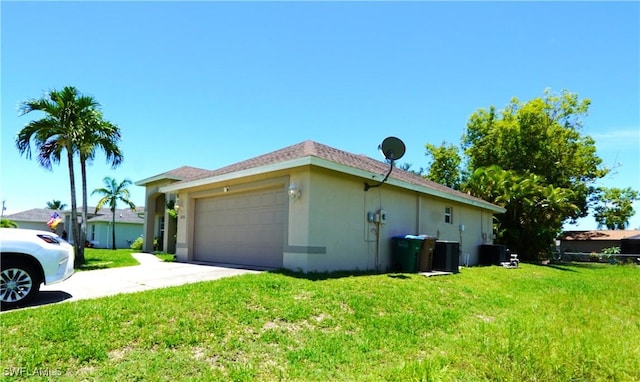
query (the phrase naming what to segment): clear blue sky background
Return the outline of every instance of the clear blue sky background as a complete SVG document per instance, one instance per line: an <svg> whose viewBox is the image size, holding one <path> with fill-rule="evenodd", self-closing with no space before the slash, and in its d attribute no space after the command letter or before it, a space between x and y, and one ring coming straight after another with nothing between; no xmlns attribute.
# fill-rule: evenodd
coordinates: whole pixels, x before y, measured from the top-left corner
<svg viewBox="0 0 640 382"><path fill-rule="evenodd" d="M398 136L408 145L404 161L416 168L428 166L424 144L459 143L470 115L479 108L504 107L513 96L525 101L542 95L546 87L558 92L564 89L593 100L583 133L593 137L605 165L617 169L597 185L640 189L640 64L640 4L636 2L470 2L267 2L1 2L1 195L9 213L45 206L47 201L58 199L71 205L66 162L48 172L18 154L14 135L37 115L19 116L17 108L21 101L42 96L48 90L71 85L99 100L106 118L122 128L124 165L112 171L99 155L89 169L89 191L102 186L103 176L136 181L185 165L214 169L309 139L354 153L381 158L376 147L386 136ZM144 204L142 187L131 186L134 203ZM588 218L569 228L595 229L595 220ZM640 228L640 213L631 220L631 228Z"/></svg>

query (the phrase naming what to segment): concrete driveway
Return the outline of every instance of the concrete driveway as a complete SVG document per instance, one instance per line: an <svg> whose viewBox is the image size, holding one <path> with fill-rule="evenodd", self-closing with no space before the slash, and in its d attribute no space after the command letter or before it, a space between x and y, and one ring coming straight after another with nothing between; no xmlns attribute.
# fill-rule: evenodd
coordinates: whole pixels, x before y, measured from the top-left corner
<svg viewBox="0 0 640 382"><path fill-rule="evenodd" d="M78 272L64 282L51 285L42 285L40 293L29 306L35 306L64 301L72 301L95 298L124 293L130 293L217 279L237 275L262 272L255 270L189 263L163 262L153 255L144 253L137 253L132 255L141 263L137 266Z"/></svg>

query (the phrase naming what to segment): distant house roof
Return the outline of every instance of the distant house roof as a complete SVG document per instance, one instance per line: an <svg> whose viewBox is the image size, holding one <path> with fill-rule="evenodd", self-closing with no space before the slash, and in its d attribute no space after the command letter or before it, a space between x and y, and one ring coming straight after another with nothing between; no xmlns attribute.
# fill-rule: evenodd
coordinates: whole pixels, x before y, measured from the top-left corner
<svg viewBox="0 0 640 382"><path fill-rule="evenodd" d="M51 216L56 210L41 208L35 208L28 210L8 215L4 215L5 218L13 221L30 222L48 222ZM65 213L64 211L58 211L60 216L64 217Z"/></svg>
<svg viewBox="0 0 640 382"><path fill-rule="evenodd" d="M159 175L136 182L136 185L143 185L153 180L166 179L174 179L178 182L161 188L161 192L171 192L190 187L220 181L222 177L231 177L231 173L244 175L270 171L276 169L283 169L312 164L360 176L371 181L372 185L382 178L389 170L389 164L361 155L354 154L312 141L308 140L278 150L211 171L189 167L181 167ZM504 208L495 205L483 200L428 180L418 175L395 167L390 176L389 183L394 179L401 182L400 186L412 185L417 186L416 190L442 197L480 206L500 213L505 212Z"/></svg>
<svg viewBox="0 0 640 382"><path fill-rule="evenodd" d="M137 223L141 224L145 221L142 216L144 212L144 207L137 207L135 211L128 209L115 209L115 219L116 223ZM104 222L108 223L112 221L113 215L109 208L104 208L99 210L97 214L88 219L88 222L93 223L100 222ZM94 207L91 211L95 211Z"/></svg>
<svg viewBox="0 0 640 382"><path fill-rule="evenodd" d="M614 241L633 237L640 236L640 230L592 230L590 231L564 231L560 237L560 240L567 241Z"/></svg>
<svg viewBox="0 0 640 382"><path fill-rule="evenodd" d="M41 222L46 223L50 219L52 214L55 210L41 208L37 208L8 215L4 217L12 221L23 222ZM144 207L138 207L135 212L130 209L116 209L116 222L125 223L143 223L143 218L139 216L144 213ZM88 222L112 222L112 212L107 208L100 209L96 215L95 212L95 207L88 207ZM57 211L63 218L72 213L69 211ZM81 207L78 207L78 214L80 219L81 213Z"/></svg>

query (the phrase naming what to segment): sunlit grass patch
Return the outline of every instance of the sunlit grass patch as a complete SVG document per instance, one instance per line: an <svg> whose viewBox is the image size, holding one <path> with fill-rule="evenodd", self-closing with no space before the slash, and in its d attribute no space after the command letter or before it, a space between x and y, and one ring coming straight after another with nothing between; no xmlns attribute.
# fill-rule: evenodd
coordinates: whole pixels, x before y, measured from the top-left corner
<svg viewBox="0 0 640 382"><path fill-rule="evenodd" d="M91 270L113 268L139 265L139 262L132 256L133 250L129 249L115 249L117 250L108 249L84 248L85 263L77 269L80 271L87 271Z"/></svg>
<svg viewBox="0 0 640 382"><path fill-rule="evenodd" d="M3 313L0 328L3 344L1 367L46 368L63 372L60 380L342 380L432 380L436 381L483 380L638 380L640 365L640 295L633 292L640 281L640 268L633 266L537 266L525 264L518 269L508 270L498 267L465 268L457 275L429 278L412 274L397 275L341 274L306 277L300 274L272 273L239 276L185 286Z"/></svg>

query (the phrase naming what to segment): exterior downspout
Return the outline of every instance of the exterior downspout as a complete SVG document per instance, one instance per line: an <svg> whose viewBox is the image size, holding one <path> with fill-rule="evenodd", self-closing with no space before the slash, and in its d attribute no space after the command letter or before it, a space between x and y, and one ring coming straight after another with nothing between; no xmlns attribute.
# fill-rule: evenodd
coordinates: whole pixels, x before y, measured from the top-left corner
<svg viewBox="0 0 640 382"><path fill-rule="evenodd" d="M421 234L420 230L421 224L420 218L421 214L421 198L419 193L416 193L417 197L417 203L416 222L416 235L420 235Z"/></svg>

